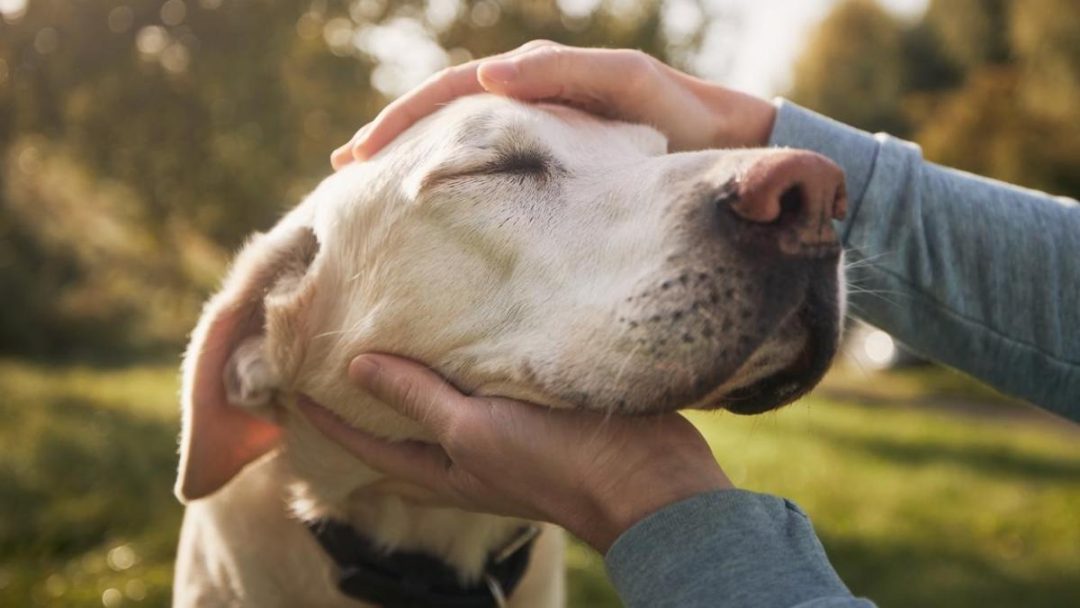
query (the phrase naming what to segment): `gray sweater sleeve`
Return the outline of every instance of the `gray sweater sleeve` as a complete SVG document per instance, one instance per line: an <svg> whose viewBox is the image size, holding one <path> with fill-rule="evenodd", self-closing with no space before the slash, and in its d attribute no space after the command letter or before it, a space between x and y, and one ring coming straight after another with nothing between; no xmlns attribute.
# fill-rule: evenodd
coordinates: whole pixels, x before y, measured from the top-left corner
<svg viewBox="0 0 1080 608"><path fill-rule="evenodd" d="M921 354L961 370L1001 390L1080 422L1080 206L1076 201L1021 188L924 162L918 146L886 135L873 136L778 99L778 116L769 144L817 151L837 162L847 173L848 213L839 226L849 265L850 309L857 316L885 330Z"/></svg>
<svg viewBox="0 0 1080 608"><path fill-rule="evenodd" d="M887 331L925 355L965 371L999 388L1076 421L1080 418L1080 206L1075 202L926 163L915 145L884 135L872 136L781 100L770 145L814 150L835 160L846 172L849 209L839 228L848 255L851 311ZM623 533L605 556L609 575L624 602L632 608L674 606L694 608L708 606L832 608L873 606L867 601L853 597L833 570L805 514L788 500L738 490L705 493L656 512Z"/></svg>
<svg viewBox="0 0 1080 608"><path fill-rule="evenodd" d="M831 566L807 516L795 504L781 498L740 490L721 490L703 494L678 502L642 520L618 538L604 559L610 577L622 600L629 608L693 608L716 606L776 608L781 607L818 608L869 608L874 604L853 597Z"/></svg>

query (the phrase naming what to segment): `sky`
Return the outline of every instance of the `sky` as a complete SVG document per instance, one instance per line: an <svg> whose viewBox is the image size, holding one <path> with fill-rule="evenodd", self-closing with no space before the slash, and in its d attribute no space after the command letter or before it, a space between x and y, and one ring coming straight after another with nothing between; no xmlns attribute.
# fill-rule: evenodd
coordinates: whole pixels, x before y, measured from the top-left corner
<svg viewBox="0 0 1080 608"><path fill-rule="evenodd" d="M707 4L723 9L728 6L741 14L741 26L737 32L738 40L730 42L729 52L733 53L731 64L725 68L709 65L707 57L703 57L698 66L702 76L714 78L729 86L762 96L772 96L784 91L790 82L792 65L813 26L820 22L837 0L706 0ZM893 13L914 18L925 10L928 0L877 0Z"/></svg>

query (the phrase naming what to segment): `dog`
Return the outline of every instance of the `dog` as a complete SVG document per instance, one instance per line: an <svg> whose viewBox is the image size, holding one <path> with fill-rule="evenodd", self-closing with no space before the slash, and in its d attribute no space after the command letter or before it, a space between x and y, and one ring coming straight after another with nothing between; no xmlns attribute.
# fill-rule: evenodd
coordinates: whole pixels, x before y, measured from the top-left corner
<svg viewBox="0 0 1080 608"><path fill-rule="evenodd" d="M481 95L462 98L420 122L369 162L354 163L329 177L267 233L254 236L237 256L220 292L206 304L183 363L181 462L176 491L186 507L176 567L174 604L184 606L286 606L447 605L438 593L459 594L480 605L537 606L563 604L562 532L549 525L417 504L386 488L384 477L321 435L296 408L295 395L306 394L352 425L390 439L426 439L415 424L353 387L345 376L349 360L363 352L393 353L427 363L466 393L514 398L548 406L635 415L694 408L758 414L790 402L817 384L836 352L844 305L841 250L830 220L844 215L844 176L834 163L807 151L747 149L668 153L665 136L648 126L605 120L571 108ZM511 561L514 575L492 574Z"/></svg>

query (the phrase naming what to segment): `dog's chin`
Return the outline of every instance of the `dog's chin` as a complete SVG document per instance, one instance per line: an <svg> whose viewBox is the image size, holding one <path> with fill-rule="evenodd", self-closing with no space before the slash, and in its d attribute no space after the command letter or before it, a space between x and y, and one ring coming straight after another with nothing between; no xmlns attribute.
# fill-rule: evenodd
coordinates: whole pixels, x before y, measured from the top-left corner
<svg viewBox="0 0 1080 608"><path fill-rule="evenodd" d="M840 312L835 299L811 292L806 300L775 335L768 339L749 356L740 369L694 401L672 409L727 410L735 414L746 415L760 414L788 405L813 389L823 378L838 350L840 338Z"/></svg>
<svg viewBox="0 0 1080 608"><path fill-rule="evenodd" d="M840 314L834 299L820 300L812 294L797 313L797 322L803 329L804 339L801 344L792 344L793 357L781 367L719 394L705 409L725 409L733 413L744 415L758 414L777 409L793 402L813 389L823 378L837 352L840 338Z"/></svg>
<svg viewBox="0 0 1080 608"><path fill-rule="evenodd" d="M824 375L836 351L835 338L832 345L822 345L816 341L810 341L801 351L790 365L777 372L726 393L713 402L710 409L724 409L740 415L752 415L774 410L789 404L806 394L818 384Z"/></svg>

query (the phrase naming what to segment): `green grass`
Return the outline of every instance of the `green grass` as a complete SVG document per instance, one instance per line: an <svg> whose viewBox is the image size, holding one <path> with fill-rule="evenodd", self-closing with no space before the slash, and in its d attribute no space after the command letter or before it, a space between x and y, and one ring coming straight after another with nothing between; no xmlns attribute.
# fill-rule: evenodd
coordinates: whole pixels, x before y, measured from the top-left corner
<svg viewBox="0 0 1080 608"><path fill-rule="evenodd" d="M168 606L171 565L182 510L170 493L176 464L177 375L174 367L147 367L108 371L83 368L33 366L8 361L0 364L0 537L0 606L101 606L104 591L112 588L149 606Z"/></svg>
<svg viewBox="0 0 1080 608"><path fill-rule="evenodd" d="M1080 509L1080 431L1073 425L1033 414L948 372L932 368L874 377L844 371L834 374L814 396L780 412L748 419L720 413L693 415L735 483L746 488L783 495L799 502L811 515L833 561L850 588L886 606L1080 606ZM167 606L172 559L181 510L170 494L176 459L176 372L173 366L146 366L112 370L45 366L0 360L0 546L0 606L100 606L107 589L111 605ZM605 579L601 558L577 544L570 548L571 606L619 605Z"/></svg>

